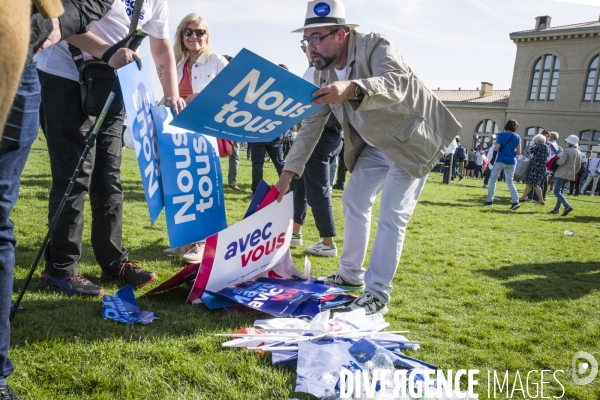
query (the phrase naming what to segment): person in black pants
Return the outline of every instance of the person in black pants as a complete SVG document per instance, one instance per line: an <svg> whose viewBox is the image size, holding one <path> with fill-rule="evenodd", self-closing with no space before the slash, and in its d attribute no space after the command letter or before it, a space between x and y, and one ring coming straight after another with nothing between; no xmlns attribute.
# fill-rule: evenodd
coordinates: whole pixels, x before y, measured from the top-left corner
<svg viewBox="0 0 600 400"><path fill-rule="evenodd" d="M332 189L339 190L344 190L344 185L345 185L347 169L345 165L344 158L344 139L343 130L341 130L341 136L342 146L340 152L338 156L338 164L336 182Z"/></svg>
<svg viewBox="0 0 600 400"><path fill-rule="evenodd" d="M265 153L267 153L276 169L279 177L284 165L282 136L279 136L270 142L256 142L252 143L251 150L252 172L252 183L251 187L252 193L247 197L251 199L259 183L263 177L263 169L265 158Z"/></svg>
<svg viewBox="0 0 600 400"><path fill-rule="evenodd" d="M307 212L307 206L311 207L317 229L322 240L310 247L306 248L307 253L315 255L331 257L337 256L337 247L333 240L336 234L333 209L330 189L330 161L339 155L342 147L341 133L341 127L334 115L331 114L322 134L306 164L304 174L298 179L293 180L291 186L294 196L294 224L291 245L298 246L302 244L302 236L301 232Z"/></svg>

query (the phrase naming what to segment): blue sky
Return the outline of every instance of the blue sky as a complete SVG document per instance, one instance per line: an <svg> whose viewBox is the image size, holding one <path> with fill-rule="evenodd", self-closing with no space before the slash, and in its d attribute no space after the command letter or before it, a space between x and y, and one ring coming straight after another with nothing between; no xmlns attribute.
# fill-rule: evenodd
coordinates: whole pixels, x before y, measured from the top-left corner
<svg viewBox="0 0 600 400"><path fill-rule="evenodd" d="M598 20L600 15L600 0L503 0L345 0L347 22L360 24L359 31L375 31L387 35L398 48L415 73L432 89L477 89L482 81L492 82L495 89L510 89L516 46L509 38L509 33L534 28L536 16L551 15L553 26ZM304 21L307 1L303 0L169 0L170 12L169 20L172 37L180 20L192 11L206 19L211 31L211 42L215 52L233 56L244 47L275 63L285 63L295 74L302 75L308 64L300 49L301 33L291 33L291 30L301 27ZM149 54L146 44L141 53ZM157 98L163 92L157 87Z"/></svg>

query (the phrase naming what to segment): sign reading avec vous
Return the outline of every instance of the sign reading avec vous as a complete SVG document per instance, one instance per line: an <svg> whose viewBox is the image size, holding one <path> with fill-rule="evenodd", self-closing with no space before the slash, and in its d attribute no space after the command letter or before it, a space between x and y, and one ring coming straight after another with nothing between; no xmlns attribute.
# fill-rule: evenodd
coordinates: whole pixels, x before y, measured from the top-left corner
<svg viewBox="0 0 600 400"><path fill-rule="evenodd" d="M312 94L318 87L291 73L246 49L242 49L238 55L210 82L182 112L173 119L172 125L197 132L228 140L247 142L269 142L322 107L309 104L313 99Z"/></svg>

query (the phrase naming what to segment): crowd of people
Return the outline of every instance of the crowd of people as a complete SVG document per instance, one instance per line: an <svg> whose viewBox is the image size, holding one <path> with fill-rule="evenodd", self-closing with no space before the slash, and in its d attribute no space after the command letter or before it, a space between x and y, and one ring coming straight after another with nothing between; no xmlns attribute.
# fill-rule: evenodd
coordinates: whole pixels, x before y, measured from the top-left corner
<svg viewBox="0 0 600 400"><path fill-rule="evenodd" d="M522 150L520 135L515 133L519 126L517 120L508 120L503 131L498 134L494 143L487 148L478 147L469 151L463 148L458 137L452 157L452 179L468 177L484 179L483 188L489 189L484 206L494 206L496 182L505 180L511 199L511 211L520 208L522 202L529 201L545 206L548 189L556 196L556 205L549 213L559 214L562 206L564 217L572 212L573 208L565 198L566 194L577 196L581 194L600 194L598 183L600 179L600 151L593 157L592 150L588 150L584 153L579 148L579 138L575 135L569 135L564 141L564 148L557 143L561 134L545 130L532 137L529 145ZM514 175L518 162L527 163L526 176L518 179L526 184L523 194L519 196L516 188ZM520 161L521 153L524 158Z"/></svg>

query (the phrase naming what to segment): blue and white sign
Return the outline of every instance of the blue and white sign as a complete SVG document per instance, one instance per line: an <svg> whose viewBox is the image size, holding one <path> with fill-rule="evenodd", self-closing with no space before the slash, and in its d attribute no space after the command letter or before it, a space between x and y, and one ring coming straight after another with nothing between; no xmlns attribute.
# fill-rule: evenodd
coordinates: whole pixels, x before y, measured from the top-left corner
<svg viewBox="0 0 600 400"><path fill-rule="evenodd" d="M150 108L155 104L150 71L151 60L146 56L143 60L144 69L140 70L135 62L121 68L117 71L124 100L125 109L133 136L136 155L140 171L145 195L150 215L151 223L154 224L163 207L163 197L161 179L160 159L157 136L155 130Z"/></svg>
<svg viewBox="0 0 600 400"><path fill-rule="evenodd" d="M310 105L313 98L312 94L318 87L291 73L246 49L242 49L238 55L197 96L172 122L175 126L224 139L246 142L269 142L319 109L322 106Z"/></svg>
<svg viewBox="0 0 600 400"><path fill-rule="evenodd" d="M209 236L227 228L221 167L216 138L188 131L169 125L173 118L171 109L160 106L152 106L151 110L157 131L161 157L163 190L168 234L171 248L205 239Z"/></svg>

